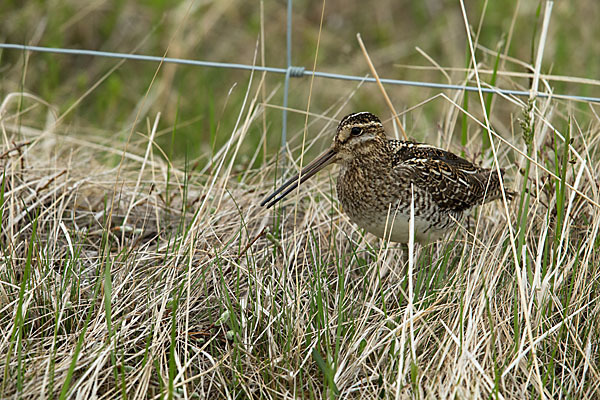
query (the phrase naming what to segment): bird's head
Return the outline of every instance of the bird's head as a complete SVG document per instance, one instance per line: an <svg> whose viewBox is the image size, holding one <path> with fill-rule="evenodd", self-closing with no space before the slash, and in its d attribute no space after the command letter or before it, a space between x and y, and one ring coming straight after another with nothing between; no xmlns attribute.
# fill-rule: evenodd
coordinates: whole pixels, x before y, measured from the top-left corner
<svg viewBox="0 0 600 400"><path fill-rule="evenodd" d="M386 138L385 131L382 123L377 116L369 112L360 112L350 114L342 119L337 128L333 143L332 148L337 154L337 161L340 162L361 156L370 151L371 145Z"/></svg>
<svg viewBox="0 0 600 400"><path fill-rule="evenodd" d="M294 176L287 181L261 203L262 206L271 207L300 185L325 167L333 163L345 164L349 162L353 159L362 157L368 154L378 142L385 140L385 130L379 118L373 114L368 112L360 112L350 114L344 117L338 125L332 146L318 157L302 169L301 173Z"/></svg>

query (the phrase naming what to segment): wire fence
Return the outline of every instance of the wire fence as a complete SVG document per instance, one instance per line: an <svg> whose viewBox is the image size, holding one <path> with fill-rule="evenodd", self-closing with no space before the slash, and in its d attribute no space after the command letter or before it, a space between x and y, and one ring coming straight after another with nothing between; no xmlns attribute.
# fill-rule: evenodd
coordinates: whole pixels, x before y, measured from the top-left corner
<svg viewBox="0 0 600 400"><path fill-rule="evenodd" d="M72 49L32 46L17 44L0 44L0 48L39 52L78 55L84 55L133 60L170 63L205 67L224 68L282 74L294 77L313 76L323 78L376 83L375 78L367 76L359 76L308 70L301 66L290 66L286 68L272 67L245 64L207 61L124 53L77 49ZM490 93L527 97L531 95L530 91L505 89L494 87L484 87L480 89L474 86L405 80L380 78L381 82L387 84L400 85L447 90L465 90L463 91ZM551 98L600 103L600 97L572 95L568 94L547 93L539 92L536 97L543 98L553 97Z"/></svg>
<svg viewBox="0 0 600 400"><path fill-rule="evenodd" d="M290 78L296 77L313 76L321 78L365 82L376 82L375 78L367 76L360 76L308 70L304 67L292 65L292 0L287 1L286 52L286 68L270 67L236 63L218 62L144 55L139 54L99 51L94 50L47 47L5 43L0 43L0 49L27 51L36 52L100 57L152 62L160 62L214 68L224 68L272 73L285 75L282 117L282 125L281 142L284 147L287 140L287 114ZM445 90L459 90L473 92L493 93L502 95L522 97L532 97L532 91L504 89L490 86L484 87L393 79L380 78L380 81L384 84L409 86ZM539 98L550 98L588 102L600 103L600 98L598 97L538 92L534 94Z"/></svg>

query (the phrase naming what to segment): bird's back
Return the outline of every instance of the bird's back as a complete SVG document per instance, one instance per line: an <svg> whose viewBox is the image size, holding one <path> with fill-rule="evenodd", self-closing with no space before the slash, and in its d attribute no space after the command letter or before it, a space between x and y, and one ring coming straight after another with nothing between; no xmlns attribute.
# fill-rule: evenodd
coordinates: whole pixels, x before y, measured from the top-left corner
<svg viewBox="0 0 600 400"><path fill-rule="evenodd" d="M488 169L479 167L468 161L452 153L436 147L418 143L390 140L388 144L394 153L393 166L399 175L403 175L408 171L414 185L430 193L433 199L440 208L460 212L477 205L498 199L502 197L500 181L501 177L496 169ZM513 193L507 192L509 197ZM504 170L500 170L501 175Z"/></svg>

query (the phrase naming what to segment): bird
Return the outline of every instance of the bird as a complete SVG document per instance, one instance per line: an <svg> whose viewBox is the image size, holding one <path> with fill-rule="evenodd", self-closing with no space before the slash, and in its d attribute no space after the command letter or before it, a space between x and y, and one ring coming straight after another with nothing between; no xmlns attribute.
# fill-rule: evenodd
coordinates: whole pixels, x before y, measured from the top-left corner
<svg viewBox="0 0 600 400"><path fill-rule="evenodd" d="M283 199L300 185L331 164L337 164L341 166L336 185L337 196L342 209L353 223L378 237L401 243L408 243L411 214L411 201L413 204L414 240L422 245L437 240L466 218L471 208L503 197L501 181L504 170L481 168L469 161L441 148L417 142L391 139L387 137L385 129L380 119L370 112L356 112L345 116L339 123L331 146L261 202L261 206L269 208ZM505 189L505 196L510 200L515 193Z"/></svg>

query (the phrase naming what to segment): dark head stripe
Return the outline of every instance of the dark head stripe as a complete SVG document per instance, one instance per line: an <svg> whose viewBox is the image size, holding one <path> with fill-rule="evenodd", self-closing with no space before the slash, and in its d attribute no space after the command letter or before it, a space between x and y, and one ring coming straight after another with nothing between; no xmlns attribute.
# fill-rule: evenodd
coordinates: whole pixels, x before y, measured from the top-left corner
<svg viewBox="0 0 600 400"><path fill-rule="evenodd" d="M342 119L339 125L340 128L349 124L356 125L362 125L366 126L373 125L382 125L380 119L372 113L368 112L359 112L357 113L353 113L346 116Z"/></svg>

